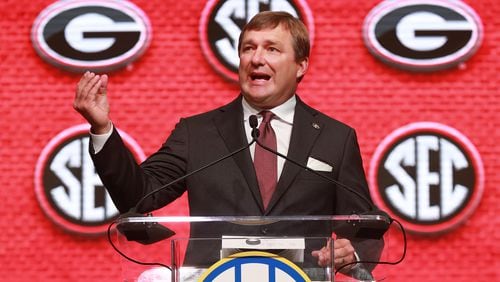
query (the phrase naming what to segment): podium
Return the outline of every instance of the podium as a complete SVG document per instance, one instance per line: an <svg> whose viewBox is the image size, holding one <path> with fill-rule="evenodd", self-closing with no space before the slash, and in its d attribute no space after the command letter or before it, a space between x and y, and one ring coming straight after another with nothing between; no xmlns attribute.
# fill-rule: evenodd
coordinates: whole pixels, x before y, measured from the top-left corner
<svg viewBox="0 0 500 282"><path fill-rule="evenodd" d="M167 282L206 281L220 282L225 281L259 282L274 281L381 281L387 277L376 263L386 257L389 232L385 232L391 225L388 218L378 215L341 215L339 216L265 216L173 217L129 217L118 219L116 227L117 249L129 259L122 258L122 269L123 281L163 281ZM350 240L355 249L360 262L336 273L333 254L335 238L345 238ZM320 266L316 257L310 252L322 249L330 249L328 261Z"/></svg>

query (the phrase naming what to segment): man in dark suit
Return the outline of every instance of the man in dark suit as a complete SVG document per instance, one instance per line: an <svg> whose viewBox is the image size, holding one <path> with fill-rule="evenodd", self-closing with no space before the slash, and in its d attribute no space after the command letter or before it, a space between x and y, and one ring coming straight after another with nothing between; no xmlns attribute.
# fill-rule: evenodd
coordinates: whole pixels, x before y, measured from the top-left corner
<svg viewBox="0 0 500 282"><path fill-rule="evenodd" d="M240 95L232 102L215 110L181 120L161 148L141 165L137 165L109 119L109 106L106 95L108 76L86 72L77 86L74 108L86 118L91 125L92 142L90 150L98 173L119 210L125 212L134 207L139 199L149 192L163 185L246 145L252 138L248 120L250 115L258 115L260 125L265 115L271 120L266 122L272 132L274 145L277 151L350 187L369 198L362 162L355 132L352 128L319 112L303 103L296 94L296 88L308 69L310 44L308 33L303 23L284 12L264 12L255 16L245 27L240 35L239 48L240 63L239 68ZM242 216L327 215L359 213L368 209L367 204L329 182L275 155L263 155L254 144L249 150L245 150L174 185L148 198L140 208L141 212L152 211L170 203L187 191L191 216ZM334 245L335 266L339 266L357 260L354 248L348 239L337 239ZM220 236L221 230L199 230L195 228L191 230L191 235L206 236ZM327 249L312 252L320 264L325 264L328 256ZM257 159L275 157L275 161L263 162L272 165L262 170L258 168Z"/></svg>

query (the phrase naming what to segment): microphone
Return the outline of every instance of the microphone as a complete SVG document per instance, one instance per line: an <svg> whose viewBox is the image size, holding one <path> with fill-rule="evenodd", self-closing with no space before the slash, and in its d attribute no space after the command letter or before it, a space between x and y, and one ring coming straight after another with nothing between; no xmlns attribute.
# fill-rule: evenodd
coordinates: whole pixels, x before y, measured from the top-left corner
<svg viewBox="0 0 500 282"><path fill-rule="evenodd" d="M257 142L258 141L257 138L259 137L260 133L258 127L257 129L258 121L256 115L251 115L249 118L249 122L251 129L252 127L251 135L253 139L253 142Z"/></svg>
<svg viewBox="0 0 500 282"><path fill-rule="evenodd" d="M262 144L258 139L260 133L257 127L257 118L255 115L251 115L249 119L252 130L252 141L262 148L316 175L334 184L339 186L350 193L355 195L369 205L369 211L364 212L360 215L375 215L383 220L364 222L357 220L349 220L343 224L339 225L335 228L336 234L346 238L354 238L352 237L368 239L381 239L392 223L392 218L389 217L387 213L379 209L369 200L362 194L350 187L336 180L325 175L321 174L305 165L302 164Z"/></svg>
<svg viewBox="0 0 500 282"><path fill-rule="evenodd" d="M168 238L176 234L175 232L156 222L141 223L130 222L117 226L117 228L129 241L136 241L142 244L151 244ZM152 191L145 195L137 202L135 206L126 213L122 214L119 218L136 217L140 217L151 216L151 214L145 215L138 212L140 207L146 199L159 192L182 180L221 162L222 161L233 156L250 147L255 142L259 134L257 128L252 133L253 140L246 145L212 162L180 177ZM256 116L250 117L250 124L254 129L257 125L257 120Z"/></svg>

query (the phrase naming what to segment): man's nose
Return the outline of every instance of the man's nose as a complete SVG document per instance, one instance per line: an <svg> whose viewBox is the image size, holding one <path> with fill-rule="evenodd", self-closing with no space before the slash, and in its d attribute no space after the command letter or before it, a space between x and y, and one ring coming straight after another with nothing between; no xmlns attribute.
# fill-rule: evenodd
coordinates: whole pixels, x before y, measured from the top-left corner
<svg viewBox="0 0 500 282"><path fill-rule="evenodd" d="M264 64L265 61L263 49L258 47L252 55L252 64L256 65L260 65Z"/></svg>

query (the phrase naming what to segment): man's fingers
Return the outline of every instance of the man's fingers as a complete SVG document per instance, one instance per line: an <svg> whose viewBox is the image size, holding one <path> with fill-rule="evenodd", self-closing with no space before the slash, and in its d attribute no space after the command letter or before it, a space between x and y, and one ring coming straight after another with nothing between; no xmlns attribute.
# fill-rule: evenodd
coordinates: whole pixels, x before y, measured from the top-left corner
<svg viewBox="0 0 500 282"><path fill-rule="evenodd" d="M95 79L95 83L92 86L89 92L90 95L89 95L91 99L95 99L95 95L98 94L102 86L102 83L100 79L100 76L97 76L93 79Z"/></svg>
<svg viewBox="0 0 500 282"><path fill-rule="evenodd" d="M333 262L336 268L340 268L344 265L355 261L354 248L349 240L345 239L336 239L333 244L334 248L334 252L333 256L334 260ZM330 248L331 240L329 240L326 246L319 250L312 251L311 254L312 256L317 258L318 264L319 266L324 267L329 265L332 263L331 259L331 255Z"/></svg>
<svg viewBox="0 0 500 282"><path fill-rule="evenodd" d="M347 246L346 247L338 248L334 250L334 257L337 258L341 258L346 257L350 255L354 252L354 249Z"/></svg>
<svg viewBox="0 0 500 282"><path fill-rule="evenodd" d="M319 257L320 256L322 251L320 250L314 250L316 251L312 251L311 254L311 255L315 257Z"/></svg>
<svg viewBox="0 0 500 282"><path fill-rule="evenodd" d="M312 251L311 254L312 256L317 258L317 262L319 266L324 267L328 266L331 263L330 254L329 248L325 247L321 248L323 249Z"/></svg>
<svg viewBox="0 0 500 282"><path fill-rule="evenodd" d="M87 83L89 78L88 78L90 73L88 71L84 73L77 84L76 90L75 93L75 99L80 99L82 95L82 91L84 87Z"/></svg>
<svg viewBox="0 0 500 282"><path fill-rule="evenodd" d="M347 263L349 263L355 260L354 252L355 252L354 248L349 240L345 239L338 239L335 241L334 248L334 261L336 265L343 265Z"/></svg>
<svg viewBox="0 0 500 282"><path fill-rule="evenodd" d="M87 71L82 77L77 85L76 96L74 101L73 106L77 111L81 112L85 112L87 107L92 104L96 102L96 94L102 83L99 76L94 73Z"/></svg>
<svg viewBox="0 0 500 282"><path fill-rule="evenodd" d="M95 79L96 75L94 73L90 72L87 71L82 77L79 83L78 82L77 93L79 99L85 99L89 95L89 91L91 88L93 83L95 83Z"/></svg>
<svg viewBox="0 0 500 282"><path fill-rule="evenodd" d="M104 95L108 94L107 93L108 76L105 74L103 74L100 79L101 85L99 89L99 94Z"/></svg>
<svg viewBox="0 0 500 282"><path fill-rule="evenodd" d="M93 73L91 73L90 79L87 84L86 84L82 90L82 98L86 100L94 100L98 90L101 84L100 80L100 76Z"/></svg>
<svg viewBox="0 0 500 282"><path fill-rule="evenodd" d="M106 94L106 89L108 80L108 76L104 75L100 76L92 72L86 71L77 85L77 98L86 98L90 95L92 96L97 93L102 94ZM99 83L99 86L96 90L95 86Z"/></svg>
<svg viewBox="0 0 500 282"><path fill-rule="evenodd" d="M345 248L347 246L352 246L349 240L347 239L336 239L334 245L334 249L338 249Z"/></svg>

